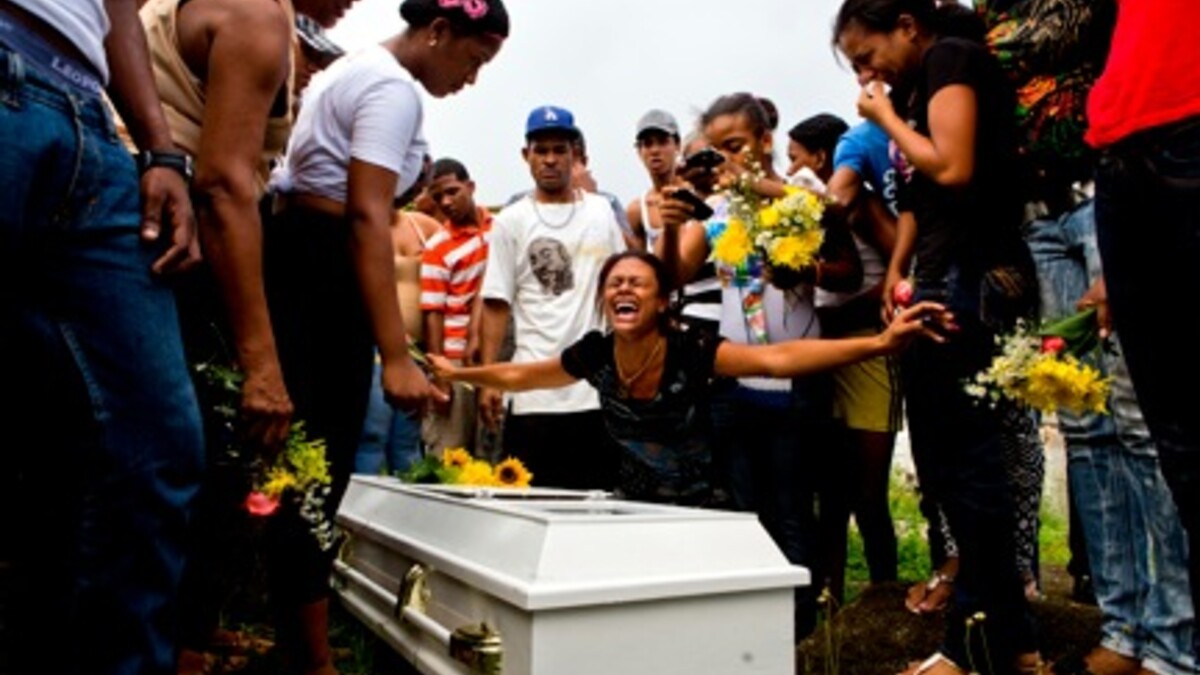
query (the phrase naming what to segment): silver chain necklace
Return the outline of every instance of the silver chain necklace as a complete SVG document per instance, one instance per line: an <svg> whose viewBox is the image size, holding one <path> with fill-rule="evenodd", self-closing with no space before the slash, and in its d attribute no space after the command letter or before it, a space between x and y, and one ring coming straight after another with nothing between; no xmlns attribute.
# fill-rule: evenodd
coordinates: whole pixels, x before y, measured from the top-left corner
<svg viewBox="0 0 1200 675"><path fill-rule="evenodd" d="M568 225L574 218L579 200L577 191L573 190L570 210L566 218L560 223L554 224L546 220L538 207L538 203L535 192L531 192L529 196L535 216L540 224L551 229L561 229Z"/></svg>

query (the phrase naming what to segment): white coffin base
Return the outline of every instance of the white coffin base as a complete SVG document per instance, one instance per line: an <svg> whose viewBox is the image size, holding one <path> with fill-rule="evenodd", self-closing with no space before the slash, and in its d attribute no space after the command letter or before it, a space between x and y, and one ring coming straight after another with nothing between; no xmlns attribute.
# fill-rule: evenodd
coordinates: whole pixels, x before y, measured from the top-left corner
<svg viewBox="0 0 1200 675"><path fill-rule="evenodd" d="M482 495L466 498L385 479L355 477L339 514L339 523L351 535L335 569L334 584L346 608L424 674L467 675L475 671L451 657L445 639L453 629L485 623L502 637L504 675L784 675L794 672L793 588L809 583L807 570L789 565L752 515L605 500L581 493L529 493L515 500ZM397 610L405 577L415 564L426 571L423 608ZM456 532L467 538L455 545Z"/></svg>

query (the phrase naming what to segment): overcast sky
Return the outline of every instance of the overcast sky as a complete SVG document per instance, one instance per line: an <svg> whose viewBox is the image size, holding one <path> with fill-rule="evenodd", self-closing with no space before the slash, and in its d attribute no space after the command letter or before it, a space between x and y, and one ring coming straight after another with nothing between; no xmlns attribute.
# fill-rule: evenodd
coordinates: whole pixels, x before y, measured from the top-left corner
<svg viewBox="0 0 1200 675"><path fill-rule="evenodd" d="M425 132L436 157L450 156L463 161L476 179L479 202L492 205L533 184L520 154L525 118L531 109L548 103L570 108L588 140L591 168L601 187L627 201L648 186L648 179L633 149L636 119L651 107L669 110L686 129L713 99L728 92L747 91L774 99L781 111L779 155L782 159L787 129L812 113L833 112L854 124L857 87L850 71L835 58L830 46L830 26L840 0L506 0L512 23L511 36L495 60L483 69L477 85L443 100L426 96ZM330 33L344 48L352 49L383 40L404 28L397 10L400 0L360 0Z"/></svg>

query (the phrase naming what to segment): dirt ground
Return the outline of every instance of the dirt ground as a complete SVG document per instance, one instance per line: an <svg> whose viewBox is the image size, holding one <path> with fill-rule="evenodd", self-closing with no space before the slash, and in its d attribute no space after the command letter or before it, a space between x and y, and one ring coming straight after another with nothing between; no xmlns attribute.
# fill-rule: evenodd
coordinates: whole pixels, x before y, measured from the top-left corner
<svg viewBox="0 0 1200 675"><path fill-rule="evenodd" d="M917 616L906 611L903 604L907 584L893 583L869 588L856 600L841 610L829 628L822 626L797 649L797 673L827 675L891 675L903 671L912 661L920 661L937 650L944 627L943 615ZM1072 580L1062 568L1046 568L1042 575L1044 598L1033 605L1043 657L1052 661L1072 652L1089 648L1099 639L1100 613L1094 606L1070 601Z"/></svg>

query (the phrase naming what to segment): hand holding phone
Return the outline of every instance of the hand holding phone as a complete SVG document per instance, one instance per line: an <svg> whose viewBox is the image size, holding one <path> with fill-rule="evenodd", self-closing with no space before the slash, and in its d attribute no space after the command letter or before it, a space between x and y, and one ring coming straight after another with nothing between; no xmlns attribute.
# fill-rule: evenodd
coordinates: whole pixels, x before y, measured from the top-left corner
<svg viewBox="0 0 1200 675"><path fill-rule="evenodd" d="M664 193L667 198L682 202L688 205L691 210L692 218L696 220L706 220L714 214L713 210L699 195L687 188L675 188Z"/></svg>

